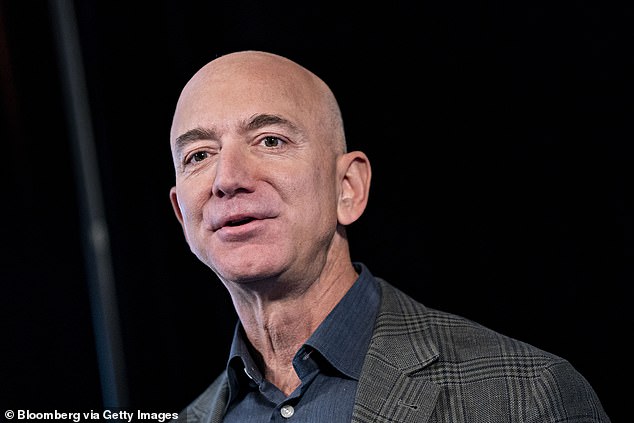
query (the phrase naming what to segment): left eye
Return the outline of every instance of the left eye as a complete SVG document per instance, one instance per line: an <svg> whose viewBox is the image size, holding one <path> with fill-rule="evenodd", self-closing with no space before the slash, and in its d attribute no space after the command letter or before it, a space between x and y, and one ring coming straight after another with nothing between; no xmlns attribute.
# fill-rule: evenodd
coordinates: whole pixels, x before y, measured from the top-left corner
<svg viewBox="0 0 634 423"><path fill-rule="evenodd" d="M263 138L262 143L264 146L269 147L279 147L283 142L280 138L273 136L267 136Z"/></svg>
<svg viewBox="0 0 634 423"><path fill-rule="evenodd" d="M209 155L208 153L204 151L199 151L201 152L197 152L192 155L191 160L193 162L200 162L206 159Z"/></svg>

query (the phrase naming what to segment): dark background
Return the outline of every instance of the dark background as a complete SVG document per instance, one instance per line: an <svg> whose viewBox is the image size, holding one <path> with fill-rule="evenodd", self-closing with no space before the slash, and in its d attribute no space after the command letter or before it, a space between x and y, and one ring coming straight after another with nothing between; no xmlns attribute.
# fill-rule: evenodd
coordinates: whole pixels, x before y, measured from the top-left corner
<svg viewBox="0 0 634 423"><path fill-rule="evenodd" d="M86 0L74 4L107 221L122 339L127 396L123 405L143 410L179 411L205 388L223 367L236 317L223 286L188 250L167 197L173 178L168 136L172 112L181 87L200 66L222 53L240 49L263 49L289 56L324 77L340 100L351 148L365 150L373 164L374 179L367 213L349 228L353 258L429 306L457 313L567 358L592 383L613 421L628 421L630 406L633 278L632 117L634 102L633 7L609 2L483 2L463 1L345 5L341 2L176 1L122 2ZM2 164L2 213L0 406L4 409L87 411L104 407L88 288L90 269L82 253L81 198L78 193L54 31L48 3L0 0L0 64Z"/></svg>

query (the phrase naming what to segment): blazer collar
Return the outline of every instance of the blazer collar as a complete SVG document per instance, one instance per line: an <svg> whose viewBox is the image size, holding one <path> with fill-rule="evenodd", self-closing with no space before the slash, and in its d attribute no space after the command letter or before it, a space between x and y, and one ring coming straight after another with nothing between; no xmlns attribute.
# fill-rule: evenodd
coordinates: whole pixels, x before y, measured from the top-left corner
<svg viewBox="0 0 634 423"><path fill-rule="evenodd" d="M425 335L425 307L415 302L397 289L379 278L382 294L381 304L370 345L358 385L352 421L356 423L364 423L388 421L393 422L427 422L434 408L440 391L439 386L428 380L410 376L438 359L438 349Z"/></svg>

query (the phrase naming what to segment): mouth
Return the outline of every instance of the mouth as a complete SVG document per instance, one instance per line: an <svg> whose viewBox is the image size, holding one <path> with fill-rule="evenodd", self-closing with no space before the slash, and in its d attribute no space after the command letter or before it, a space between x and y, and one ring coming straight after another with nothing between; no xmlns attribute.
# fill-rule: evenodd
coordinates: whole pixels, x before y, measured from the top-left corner
<svg viewBox="0 0 634 423"><path fill-rule="evenodd" d="M248 225L248 224L266 219L269 216L264 214L258 213L238 213L234 214L230 214L222 217L219 217L213 221L212 230L216 231L220 230L224 228L237 228Z"/></svg>
<svg viewBox="0 0 634 423"><path fill-rule="evenodd" d="M256 220L255 218L251 217L244 217L236 219L226 221L223 226L231 227L235 227L244 225Z"/></svg>

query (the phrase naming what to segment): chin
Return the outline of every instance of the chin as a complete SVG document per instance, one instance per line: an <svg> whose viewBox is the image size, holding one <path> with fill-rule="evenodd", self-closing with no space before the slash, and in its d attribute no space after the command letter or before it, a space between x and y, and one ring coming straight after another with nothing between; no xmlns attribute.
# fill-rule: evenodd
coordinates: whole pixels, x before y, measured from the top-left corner
<svg viewBox="0 0 634 423"><path fill-rule="evenodd" d="M226 261L221 264L212 267L217 275L223 280L238 284L247 284L262 281L270 281L279 277L283 270L283 266L265 261L263 262L257 262L240 260L234 263L227 263Z"/></svg>

